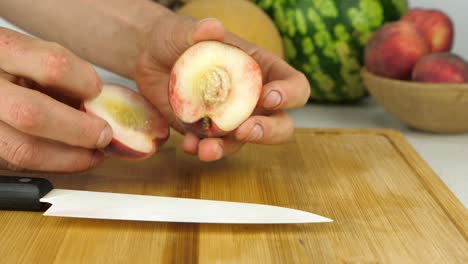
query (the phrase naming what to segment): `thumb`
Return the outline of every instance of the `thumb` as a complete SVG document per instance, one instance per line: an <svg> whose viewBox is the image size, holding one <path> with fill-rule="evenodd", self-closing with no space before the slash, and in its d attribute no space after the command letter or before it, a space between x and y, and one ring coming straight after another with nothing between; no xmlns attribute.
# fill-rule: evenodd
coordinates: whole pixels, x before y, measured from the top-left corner
<svg viewBox="0 0 468 264"><path fill-rule="evenodd" d="M224 27L222 23L218 20L214 18L206 18L196 22L196 23L189 33L187 34L188 38L187 43L188 41L189 46L201 41L211 40L224 41L225 34L226 32Z"/></svg>
<svg viewBox="0 0 468 264"><path fill-rule="evenodd" d="M182 53L191 46L198 42L208 40L214 40L223 41L226 33L225 28L219 20L212 18L206 18L201 20L197 20L192 18L178 15L173 15L159 22L154 29L152 33L151 41L148 46L151 57L162 66L171 67Z"/></svg>

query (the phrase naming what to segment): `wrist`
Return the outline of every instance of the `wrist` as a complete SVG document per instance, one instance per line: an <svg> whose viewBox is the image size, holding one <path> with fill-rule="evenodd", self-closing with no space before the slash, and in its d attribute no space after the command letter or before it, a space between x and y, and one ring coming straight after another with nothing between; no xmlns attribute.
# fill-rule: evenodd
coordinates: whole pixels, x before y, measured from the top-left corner
<svg viewBox="0 0 468 264"><path fill-rule="evenodd" d="M158 64L162 67L169 67L172 66L162 61L167 61L166 51L168 50L172 57L172 52L178 49L177 46L183 42L181 39L176 37L180 33L184 31L183 25L194 24L199 20L194 18L183 16L166 9L166 11L160 13L156 16L152 18L151 22L146 24L148 26L142 27L141 34L141 40L139 43L139 53L135 63L135 69L134 74L143 68L148 68L149 65Z"/></svg>
<svg viewBox="0 0 468 264"><path fill-rule="evenodd" d="M135 52L128 59L129 63L131 63L131 67L128 67L125 75L130 78L135 79L136 68L141 56L145 51L151 43L151 39L154 31L155 25L161 21L175 15L172 11L161 5L153 2L144 2L147 4L141 6L141 12L138 12L138 18L131 19L134 21L133 27L135 32L138 37L135 43Z"/></svg>
<svg viewBox="0 0 468 264"><path fill-rule="evenodd" d="M138 18L138 24L134 25L139 32L141 39L140 47L144 50L150 42L150 39L156 25L162 21L166 19L176 15L173 11L159 4L152 2L150 2L144 11L140 12L140 18Z"/></svg>

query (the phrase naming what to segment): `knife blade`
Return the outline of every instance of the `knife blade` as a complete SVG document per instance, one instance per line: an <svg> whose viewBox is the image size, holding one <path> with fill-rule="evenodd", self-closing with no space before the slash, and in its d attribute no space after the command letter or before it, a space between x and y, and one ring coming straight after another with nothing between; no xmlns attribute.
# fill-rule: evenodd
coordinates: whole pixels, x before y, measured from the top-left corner
<svg viewBox="0 0 468 264"><path fill-rule="evenodd" d="M47 179L43 178L0 176L0 210L45 211L44 216L121 220L168 222L202 223L243 224L281 224L304 223L322 223L330 222L334 220L315 214L295 209L270 205L224 201L156 196L75 190L55 189Z"/></svg>

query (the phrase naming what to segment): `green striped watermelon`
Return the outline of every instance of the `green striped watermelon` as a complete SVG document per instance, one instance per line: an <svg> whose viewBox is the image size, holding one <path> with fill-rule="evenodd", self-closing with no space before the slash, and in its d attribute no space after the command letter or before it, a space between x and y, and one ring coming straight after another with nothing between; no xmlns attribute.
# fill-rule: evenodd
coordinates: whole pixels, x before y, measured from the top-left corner
<svg viewBox="0 0 468 264"><path fill-rule="evenodd" d="M364 47L373 32L387 22L398 20L408 8L407 0L251 0L263 9L273 19L282 35L285 48L286 59L291 65L305 74L311 83L311 100L325 102L353 102L367 96L367 92L361 80L360 71L363 64Z"/></svg>

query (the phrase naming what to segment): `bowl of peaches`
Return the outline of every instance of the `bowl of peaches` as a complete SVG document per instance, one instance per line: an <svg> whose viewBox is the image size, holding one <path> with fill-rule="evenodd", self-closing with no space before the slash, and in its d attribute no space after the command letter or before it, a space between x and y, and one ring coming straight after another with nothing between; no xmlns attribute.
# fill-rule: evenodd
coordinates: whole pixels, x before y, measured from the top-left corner
<svg viewBox="0 0 468 264"><path fill-rule="evenodd" d="M432 133L468 133L468 61L452 51L454 36L454 26L449 16L441 10L414 8L407 11L400 20L386 24L376 31L367 43L364 56L365 66L361 72L364 83L371 96L389 113L411 128Z"/></svg>

